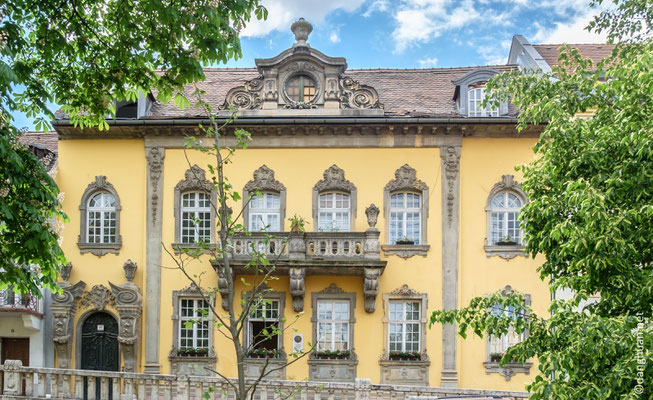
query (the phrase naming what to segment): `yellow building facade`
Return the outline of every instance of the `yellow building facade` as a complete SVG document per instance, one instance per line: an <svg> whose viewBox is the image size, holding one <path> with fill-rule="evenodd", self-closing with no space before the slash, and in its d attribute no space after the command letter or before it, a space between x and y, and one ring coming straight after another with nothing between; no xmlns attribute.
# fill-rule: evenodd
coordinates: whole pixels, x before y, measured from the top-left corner
<svg viewBox="0 0 653 400"><path fill-rule="evenodd" d="M278 258L278 280L269 281L271 318L297 322L273 346L275 357L288 360L297 344L317 343L318 351L341 351L339 358L318 357L317 352L281 370L273 377L291 380L350 381L361 377L384 383L512 390L522 390L535 371L536 363L499 365L495 357L521 338L513 333L501 338L459 338L454 326L427 326L431 311L465 306L471 298L501 291L522 293L538 313L545 313L550 301L549 287L537 277L538 260L525 255L517 211L526 201L515 166L531 161L537 132L517 134L515 113L507 103L496 109L478 108L486 80L514 65L420 70L347 70L345 58L330 58L306 44L310 25L301 20L292 26L296 41L290 49L270 59L257 60L256 68L206 70L207 81L200 84L221 122L229 117L228 105L238 110L238 118L225 128L225 145L233 144L233 130L243 128L253 135L247 150L237 150L225 173L236 192L263 195L252 200L240 219L253 234L234 244L233 259L239 266L247 261L248 240L259 246L262 226L279 238L291 237L289 218L296 214L307 220L306 233L263 250ZM64 119L54 121L59 137L58 185L65 195L64 210L69 218L63 231L63 248L70 263L62 277L63 294L53 300L56 365L62 368L112 369L146 373L211 374L205 365L227 376L236 376L234 346L209 324L187 330L184 317L202 307L195 290L171 257L198 239L216 243L215 217L208 204L215 160L197 150L185 150L184 137L202 135L197 125L209 123L205 112L195 108L180 110L147 97L121 107L107 132L76 128ZM188 270L201 277L203 286L221 288L214 305L219 311L225 289L207 254L187 261ZM236 275L235 299L248 290ZM260 359L248 359L248 373L256 373ZM228 204L237 216L245 204L242 200ZM262 329L265 318L247 325L251 330Z"/></svg>

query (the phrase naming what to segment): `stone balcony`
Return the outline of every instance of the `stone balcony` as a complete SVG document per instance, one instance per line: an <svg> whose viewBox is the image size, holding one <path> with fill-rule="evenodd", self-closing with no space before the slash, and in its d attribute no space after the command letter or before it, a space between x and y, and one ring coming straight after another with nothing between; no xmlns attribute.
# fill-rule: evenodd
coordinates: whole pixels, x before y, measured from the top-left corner
<svg viewBox="0 0 653 400"><path fill-rule="evenodd" d="M289 275L289 290L293 299L293 309L297 312L303 311L305 288L304 280L307 275L348 276L363 276L363 291L365 299L365 310L370 313L374 312L378 288L378 279L384 271L387 262L381 260L380 253L381 248L379 240L380 232L375 226L378 208L372 204L366 210L369 228L362 232L284 232L270 233L262 232L237 234L231 241L230 252L234 274L249 275L257 270L250 265L253 256L258 253L266 256L276 275ZM228 295L226 281L219 262L212 261L219 275L218 286L224 302Z"/></svg>

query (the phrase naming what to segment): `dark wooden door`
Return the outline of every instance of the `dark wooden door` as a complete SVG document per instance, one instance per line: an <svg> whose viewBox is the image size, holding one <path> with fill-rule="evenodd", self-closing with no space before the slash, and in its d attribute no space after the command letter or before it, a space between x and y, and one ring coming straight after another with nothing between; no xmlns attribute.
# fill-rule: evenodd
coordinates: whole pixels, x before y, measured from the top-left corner
<svg viewBox="0 0 653 400"><path fill-rule="evenodd" d="M86 319L82 325L81 368L83 369L109 371L119 371L119 365L118 323L110 314L103 312L99 312L93 314Z"/></svg>
<svg viewBox="0 0 653 400"><path fill-rule="evenodd" d="M1 339L2 341L2 348L1 359L0 361L3 365L5 360L21 360L24 367L25 366L29 366L29 338L8 338L6 337Z"/></svg>

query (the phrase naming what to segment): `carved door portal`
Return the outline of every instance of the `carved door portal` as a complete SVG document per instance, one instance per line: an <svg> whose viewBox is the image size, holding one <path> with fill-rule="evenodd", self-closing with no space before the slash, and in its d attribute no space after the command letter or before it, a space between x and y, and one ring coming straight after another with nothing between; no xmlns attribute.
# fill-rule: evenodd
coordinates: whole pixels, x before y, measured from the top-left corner
<svg viewBox="0 0 653 400"><path fill-rule="evenodd" d="M119 371L119 361L118 324L114 317L105 312L98 312L89 316L84 322L82 326L81 359L81 369L89 370L110 371ZM84 383L84 399L93 398L100 399L101 391L101 386L100 378L96 378L95 387L95 394L88 393L88 382L85 376ZM110 400L113 397L112 388L112 379L109 379L108 386L108 396Z"/></svg>

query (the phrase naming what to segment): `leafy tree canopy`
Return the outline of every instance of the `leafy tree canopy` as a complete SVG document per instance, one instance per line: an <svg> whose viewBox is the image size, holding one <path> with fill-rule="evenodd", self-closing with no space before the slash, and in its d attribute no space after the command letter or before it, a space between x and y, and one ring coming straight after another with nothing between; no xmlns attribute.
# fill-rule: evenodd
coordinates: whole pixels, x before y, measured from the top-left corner
<svg viewBox="0 0 653 400"><path fill-rule="evenodd" d="M37 129L46 129L53 114L45 105L51 103L62 104L62 109L75 125L107 127L104 116L115 113L114 100L134 100L142 93L156 92L158 101L167 102L172 100L181 105L188 103L183 96L183 85L204 79L202 67L242 56L237 32L254 16L266 19L267 11L255 0L189 0L181 2L162 0L7 0L0 3L0 156L3 162L0 166L0 203L0 286L12 285L16 291L34 290L39 286L54 287L57 266L64 261L55 233L47 221L55 216L62 217L56 185L33 155L17 143L18 132L11 124L11 112L20 111L35 119ZM31 273L27 264L40 264L40 274Z"/></svg>
<svg viewBox="0 0 653 400"><path fill-rule="evenodd" d="M520 295L479 297L461 310L434 312L430 323L458 322L461 335L471 329L477 336L505 334L510 326L518 332L529 331L527 339L508 350L502 361L523 361L537 357L540 371L528 388L534 399L648 399L653 397L653 245L653 84L653 45L650 34L653 20L651 2L616 0L611 11L601 14L589 27L607 32L610 39L619 42L611 57L595 66L572 48L564 48L559 59L561 65L548 74L526 71L503 74L487 84L495 93L495 101L509 97L520 110L519 125L546 123L546 128L535 148L536 160L522 167L525 179L523 186L530 199L521 212L529 253L546 257L539 270L541 280L550 282L551 290L572 289L574 295L571 300L558 299L551 304L551 315L538 315L523 303ZM502 316L491 311L497 307L516 311ZM589 296L599 297L587 304ZM578 115L592 112L589 118Z"/></svg>

